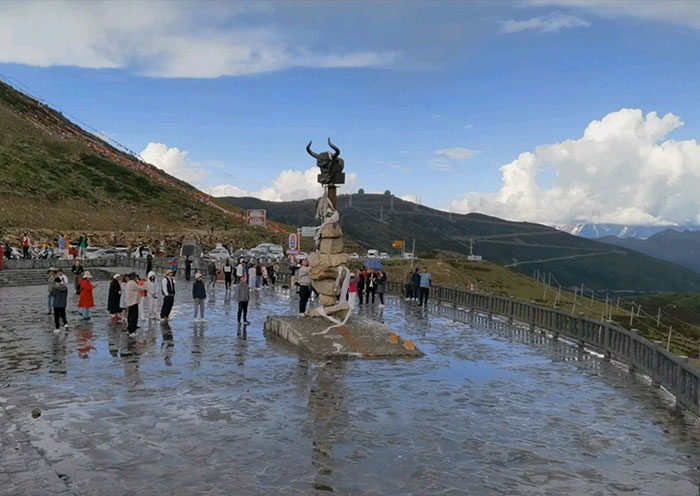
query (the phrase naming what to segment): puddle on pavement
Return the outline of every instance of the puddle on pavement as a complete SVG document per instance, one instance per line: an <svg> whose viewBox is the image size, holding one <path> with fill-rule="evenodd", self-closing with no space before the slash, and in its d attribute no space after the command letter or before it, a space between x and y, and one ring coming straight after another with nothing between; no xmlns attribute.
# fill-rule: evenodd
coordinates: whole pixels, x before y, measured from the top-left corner
<svg viewBox="0 0 700 496"><path fill-rule="evenodd" d="M405 338L414 340L428 355L419 359L319 362L298 357L286 344L264 337L261 324L269 313L292 313L296 302L286 293L263 292L250 303L250 325L242 332L235 323L236 306L221 288L207 301L208 324L192 324L188 287L180 287L171 325L143 322L136 339L128 339L100 307L90 323L77 325L77 314L69 312L70 330L54 337L45 309L45 287L0 288L0 392L7 414L2 427L13 421L29 434L33 444L77 494L308 494L417 495L434 494L609 495L698 495L700 436L697 422L674 407L670 399L621 368L558 343L498 329L472 329L391 298L386 308L361 310L387 323ZM105 302L105 283L97 291L96 302ZM41 407L42 416L32 420L30 411Z"/></svg>

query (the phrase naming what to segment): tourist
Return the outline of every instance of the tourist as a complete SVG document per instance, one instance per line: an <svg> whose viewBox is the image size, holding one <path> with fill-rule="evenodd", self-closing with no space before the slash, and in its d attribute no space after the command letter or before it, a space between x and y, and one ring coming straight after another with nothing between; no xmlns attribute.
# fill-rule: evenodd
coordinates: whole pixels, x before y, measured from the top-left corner
<svg viewBox="0 0 700 496"><path fill-rule="evenodd" d="M80 285L80 295L78 307L82 315L82 320L90 320L90 309L94 307L93 291L97 286L93 284L90 280L92 277L90 271L84 271Z"/></svg>
<svg viewBox="0 0 700 496"><path fill-rule="evenodd" d="M248 306L250 298L250 289L245 276L240 279L238 286L237 285L236 297L238 304L237 320L238 324L242 324L241 318L243 318L243 324L249 324L247 317Z"/></svg>
<svg viewBox="0 0 700 496"><path fill-rule="evenodd" d="M155 272L151 271L148 274L148 279L146 285L146 315L149 320L154 320L158 319L158 296L159 290Z"/></svg>
<svg viewBox="0 0 700 496"><path fill-rule="evenodd" d="M269 282L268 278L269 276L268 270L266 266L262 265L261 267L262 287L267 287Z"/></svg>
<svg viewBox="0 0 700 496"><path fill-rule="evenodd" d="M306 309L311 293L311 269L309 266L309 261L305 258L302 262L297 274L297 283L299 287L299 315L305 315Z"/></svg>
<svg viewBox="0 0 700 496"><path fill-rule="evenodd" d="M53 308L54 321L55 327L54 332L56 333L60 332L60 323L63 322L65 328L68 328L66 313L67 300L68 290L66 285L62 281L60 277L55 277L54 281L54 285L51 291L51 295Z"/></svg>
<svg viewBox="0 0 700 496"><path fill-rule="evenodd" d="M412 276L413 284L413 299L415 300L419 298L420 294L420 268L416 267Z"/></svg>
<svg viewBox="0 0 700 496"><path fill-rule="evenodd" d="M57 269L52 267L48 269L49 274L48 281L48 313L49 315L53 313L52 295L53 293L52 291L55 285L55 280L57 277Z"/></svg>
<svg viewBox="0 0 700 496"><path fill-rule="evenodd" d="M161 282L161 291L163 295L163 302L160 315L162 321L168 321L174 303L175 287L175 282L173 278L173 271L168 270L165 277Z"/></svg>
<svg viewBox="0 0 700 496"><path fill-rule="evenodd" d="M137 282L141 289L140 293L139 304L139 315L141 320L147 320L147 313L144 307L146 306L146 298L147 294L146 287L146 281L137 275Z"/></svg>
<svg viewBox="0 0 700 496"><path fill-rule="evenodd" d="M122 310L120 303L122 292L121 286L119 281L122 276L119 274L115 274L111 280L108 292L108 311L112 320L117 322L119 319L119 315Z"/></svg>
<svg viewBox="0 0 700 496"><path fill-rule="evenodd" d="M296 281L296 274L300 266L295 264L291 264L293 265L290 265L290 287L292 287L296 288L296 293L299 293L299 287Z"/></svg>
<svg viewBox="0 0 700 496"><path fill-rule="evenodd" d="M206 288L203 279L203 275L199 272L195 274L195 281L192 288L192 294L194 301L194 321L205 321L205 310ZM200 318L196 319L199 313Z"/></svg>
<svg viewBox="0 0 700 496"><path fill-rule="evenodd" d="M80 294L80 285L83 274L85 272L83 267L80 261L77 259L71 269L74 276L74 283L76 294Z"/></svg>
<svg viewBox="0 0 700 496"><path fill-rule="evenodd" d="M127 331L130 336L134 335L138 327L139 313L139 305L142 289L138 282L138 275L133 272L128 275L128 281L126 284L126 296L127 318Z"/></svg>
<svg viewBox="0 0 700 496"><path fill-rule="evenodd" d="M233 267L230 263L230 259L227 259L223 267L223 271L225 279L225 287L226 291L230 291L232 282L233 271Z"/></svg>
<svg viewBox="0 0 700 496"><path fill-rule="evenodd" d="M148 274L152 271L153 265L153 257L149 251L146 256L146 273Z"/></svg>
<svg viewBox="0 0 700 496"><path fill-rule="evenodd" d="M120 297L120 301L119 305L122 310L122 315L120 319L126 323L128 314L127 315L128 310L126 302L126 288L129 278L126 274L121 277L120 281L120 290L121 292Z"/></svg>
<svg viewBox="0 0 700 496"><path fill-rule="evenodd" d="M255 265L255 276L256 274L255 282L255 286L256 290L261 288L262 278L262 269L261 264L259 259Z"/></svg>
<svg viewBox="0 0 700 496"><path fill-rule="evenodd" d="M4 262L5 254L4 247L2 243L0 243L0 270L4 270Z"/></svg>
<svg viewBox="0 0 700 496"><path fill-rule="evenodd" d="M87 234L84 233L81 237L79 241L79 248L78 257L80 258L84 258L88 244L88 239Z"/></svg>
<svg viewBox="0 0 700 496"><path fill-rule="evenodd" d="M57 244L57 246L59 258L64 258L66 254L65 250L66 248L66 241L63 235L59 233Z"/></svg>
<svg viewBox="0 0 700 496"><path fill-rule="evenodd" d="M209 281L208 285L214 287L214 289L217 281L217 268L215 262L212 260L208 263L207 270L209 277Z"/></svg>
<svg viewBox="0 0 700 496"><path fill-rule="evenodd" d="M428 300L430 288L432 284L432 276L428 271L427 267L423 267L422 271L420 273L420 282L419 305L422 306L427 307Z"/></svg>
<svg viewBox="0 0 700 496"><path fill-rule="evenodd" d="M29 259L30 257L29 250L31 246L31 242L27 232L25 232L23 237L22 240L23 258L25 259Z"/></svg>
<svg viewBox="0 0 700 496"><path fill-rule="evenodd" d="M170 262L169 267L169 268L173 273L173 277L175 277L179 268L179 265L177 257L173 257Z"/></svg>
<svg viewBox="0 0 700 496"><path fill-rule="evenodd" d="M374 304L377 287L377 274L374 270L370 268L367 273L366 280L366 288L365 286L366 296L365 303L369 305L371 295L371 303Z"/></svg>
<svg viewBox="0 0 700 496"><path fill-rule="evenodd" d="M387 279L387 274L382 270L377 277L377 292L380 301L379 308L383 308L385 305L384 299L385 287Z"/></svg>
<svg viewBox="0 0 700 496"><path fill-rule="evenodd" d="M359 279L360 279L359 274L359 270L356 275L351 277L349 281L348 290L346 297L351 310L356 306L357 291L357 287Z"/></svg>
<svg viewBox="0 0 700 496"><path fill-rule="evenodd" d="M273 287L275 286L276 282L277 275L278 275L280 270L280 266L278 263L274 263L272 267L270 268L269 273L270 282Z"/></svg>
<svg viewBox="0 0 700 496"><path fill-rule="evenodd" d="M246 275L245 272L245 267L242 259L240 259L236 267L235 278L234 284L238 284L242 278Z"/></svg>
<svg viewBox="0 0 700 496"><path fill-rule="evenodd" d="M63 284L68 285L68 278L61 268L58 268L57 271L57 275L61 280Z"/></svg>
<svg viewBox="0 0 700 496"><path fill-rule="evenodd" d="M363 296L365 288L365 283L366 283L364 271L358 269L357 274L357 293L359 305L363 305Z"/></svg>
<svg viewBox="0 0 700 496"><path fill-rule="evenodd" d="M413 279L413 271L409 270L406 274L405 278L404 285L405 300L408 301L414 299L413 293L413 286L414 288Z"/></svg>
<svg viewBox="0 0 700 496"><path fill-rule="evenodd" d="M247 279L248 283L251 288L255 288L256 275L256 271L255 267L251 262L251 264L247 271Z"/></svg>
<svg viewBox="0 0 700 496"><path fill-rule="evenodd" d="M192 260L188 257L190 256L186 256L185 265L185 278L188 282L191 278L191 276Z"/></svg>

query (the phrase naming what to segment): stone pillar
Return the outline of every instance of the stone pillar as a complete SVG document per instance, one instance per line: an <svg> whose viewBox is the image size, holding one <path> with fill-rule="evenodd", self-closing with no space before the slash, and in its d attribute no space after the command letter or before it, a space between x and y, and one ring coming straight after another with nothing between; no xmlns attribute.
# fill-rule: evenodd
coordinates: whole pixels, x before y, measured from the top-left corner
<svg viewBox="0 0 700 496"><path fill-rule="evenodd" d="M322 228L320 234L320 242L318 251L311 253L309 257L311 272L312 285L319 294L319 301L328 314L339 312L348 308L347 302L338 302L338 295L343 281L338 279L339 272L338 267L349 263L349 256L343 252L343 234L339 223L329 223Z"/></svg>

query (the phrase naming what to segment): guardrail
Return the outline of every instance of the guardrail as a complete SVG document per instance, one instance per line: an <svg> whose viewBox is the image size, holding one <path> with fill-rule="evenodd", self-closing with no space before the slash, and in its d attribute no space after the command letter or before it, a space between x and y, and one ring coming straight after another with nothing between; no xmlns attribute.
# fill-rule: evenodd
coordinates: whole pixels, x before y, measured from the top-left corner
<svg viewBox="0 0 700 496"><path fill-rule="evenodd" d="M484 313L490 316L499 315L507 317L509 322L516 321L529 325L530 329L538 328L548 331L554 338L565 337L577 343L580 347L589 349L606 357L626 364L633 371L638 371L650 377L653 385L662 386L676 397L676 402L700 417L700 371L690 363L687 357L675 355L664 348L660 342L652 342L641 336L636 329L628 330L613 322L593 320L582 315L572 315L563 311L504 297L445 287L434 286L430 290L430 298L439 303L446 303ZM397 282L387 282L387 293L403 294L404 284Z"/></svg>

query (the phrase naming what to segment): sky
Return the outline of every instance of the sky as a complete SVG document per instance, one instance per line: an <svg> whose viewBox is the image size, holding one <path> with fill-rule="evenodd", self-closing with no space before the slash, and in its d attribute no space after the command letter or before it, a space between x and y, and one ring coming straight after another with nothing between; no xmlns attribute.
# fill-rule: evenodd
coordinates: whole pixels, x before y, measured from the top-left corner
<svg viewBox="0 0 700 496"><path fill-rule="evenodd" d="M255 2L0 2L0 78L45 100L72 118L119 142L149 162L215 196L254 196L277 201L319 196L314 160L304 150L310 139L316 152L328 150L328 137L341 149L348 181L340 192L389 190L399 197L452 212L479 212L505 218L558 225L587 222L654 225L700 224L700 58L700 2L664 1L531 0L490 2L416 1Z"/></svg>

